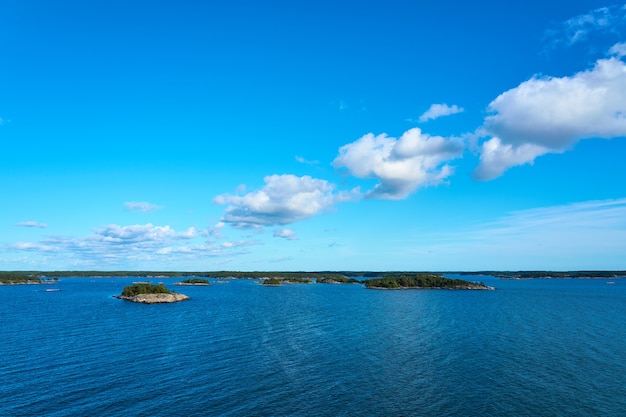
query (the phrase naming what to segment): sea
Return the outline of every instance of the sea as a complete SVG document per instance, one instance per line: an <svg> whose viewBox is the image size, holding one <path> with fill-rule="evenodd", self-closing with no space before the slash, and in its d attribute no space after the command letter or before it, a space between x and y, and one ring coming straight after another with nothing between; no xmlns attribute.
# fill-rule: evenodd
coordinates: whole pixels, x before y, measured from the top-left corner
<svg viewBox="0 0 626 417"><path fill-rule="evenodd" d="M173 287L179 279L159 278L150 280L191 296L189 301L155 305L136 304L115 298L126 285L145 278L61 278L57 284L0 286L0 416L434 416L626 416L626 279L557 279L503 280L490 276L463 277L496 287L495 291L461 290L373 290L360 285L296 284L268 288L251 279L212 280L213 285L205 287Z"/></svg>

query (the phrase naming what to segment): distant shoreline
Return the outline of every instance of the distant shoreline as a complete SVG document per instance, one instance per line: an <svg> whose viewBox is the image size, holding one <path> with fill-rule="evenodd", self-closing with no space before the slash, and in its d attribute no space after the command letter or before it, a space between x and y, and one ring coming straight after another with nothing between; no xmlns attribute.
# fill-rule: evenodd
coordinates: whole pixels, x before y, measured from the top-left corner
<svg viewBox="0 0 626 417"><path fill-rule="evenodd" d="M626 270L576 270L564 271L542 270L460 270L456 271L448 270L436 271L404 270L347 270L325 271L145 271L114 270L108 271L80 270L45 271L41 270L26 270L18 271L0 270L0 281L4 275L20 275L25 278L32 277L46 278L59 277L67 278L76 277L107 278L114 277L127 278L131 277L160 278L260 278L294 276L314 278L343 276L369 278L379 277L383 275L418 274L459 275L488 275L502 277L520 276L545 277L559 278L564 277L604 277L613 276L626 277Z"/></svg>

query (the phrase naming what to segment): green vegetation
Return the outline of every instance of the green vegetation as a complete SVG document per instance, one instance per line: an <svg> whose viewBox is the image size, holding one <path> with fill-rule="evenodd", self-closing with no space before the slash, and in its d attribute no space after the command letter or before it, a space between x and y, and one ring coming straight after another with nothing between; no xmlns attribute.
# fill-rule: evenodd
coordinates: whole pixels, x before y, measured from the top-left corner
<svg viewBox="0 0 626 417"><path fill-rule="evenodd" d="M260 279L268 277L274 277L288 280L296 282L299 279L306 279L310 280L322 278L337 278L344 277L345 274L334 272L272 271L212 271L208 272L194 271L119 271L51 271L47 272L35 271L28 271L22 273L37 276L76 277L127 277L150 278L185 278L189 277L210 278L228 278L251 279Z"/></svg>
<svg viewBox="0 0 626 417"><path fill-rule="evenodd" d="M187 279L180 281L179 286L180 284L184 285L186 284L189 285L211 285L211 282L206 279L198 278L189 278L191 279Z"/></svg>
<svg viewBox="0 0 626 417"><path fill-rule="evenodd" d="M362 282L354 278L350 278L343 276L338 276L336 277L326 277L318 278L316 282L322 284L343 284L362 283Z"/></svg>
<svg viewBox="0 0 626 417"><path fill-rule="evenodd" d="M462 272L461 275L488 275L495 276L502 279L522 279L545 278L609 278L626 277L626 271L478 271L476 272Z"/></svg>
<svg viewBox="0 0 626 417"><path fill-rule="evenodd" d="M123 297L131 297L136 296L140 294L158 294L162 293L167 294L173 293L162 284L140 283L136 283L131 285L124 288L122 294Z"/></svg>
<svg viewBox="0 0 626 417"><path fill-rule="evenodd" d="M18 284L37 283L41 283L43 282L37 275L33 273L14 271L5 271L7 272L0 271L0 283L5 284Z"/></svg>
<svg viewBox="0 0 626 417"><path fill-rule="evenodd" d="M278 286L282 285L282 280L277 278L272 277L274 278L269 278L264 280L263 283L263 285L268 286Z"/></svg>
<svg viewBox="0 0 626 417"><path fill-rule="evenodd" d="M440 288L455 289L466 288L485 289L489 288L482 283L473 283L468 281L457 279L451 279L445 278L439 275L429 274L421 274L417 275L386 276L382 278L375 278L365 281L366 288L381 288L390 289L413 288Z"/></svg>
<svg viewBox="0 0 626 417"><path fill-rule="evenodd" d="M425 276L440 276L445 272L386 271L319 271L315 272L291 271L214 271L207 272L175 271L31 271L0 271L0 284L50 283L58 277L123 277L152 278L189 278L195 280L212 278L261 279L274 278L279 280L283 283L310 283L314 281L321 284L366 282L354 278L371 281L370 286L388 285L392 289L396 284L385 281L391 278L406 279L406 277ZM448 273L467 275L490 275L505 279L558 278L611 278L626 277L626 271L476 271L470 272L452 271ZM376 279L383 280L386 284L377 283ZM190 281L186 279L182 282Z"/></svg>

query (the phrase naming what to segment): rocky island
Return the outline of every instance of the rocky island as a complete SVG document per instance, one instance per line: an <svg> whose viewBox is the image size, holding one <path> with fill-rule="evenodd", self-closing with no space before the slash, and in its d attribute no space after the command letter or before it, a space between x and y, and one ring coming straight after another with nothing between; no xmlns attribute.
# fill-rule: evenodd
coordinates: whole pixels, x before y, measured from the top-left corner
<svg viewBox="0 0 626 417"><path fill-rule="evenodd" d="M442 289L465 290L493 290L494 288L486 285L481 282L471 282L463 280L445 278L439 275L429 274L421 274L417 275L410 275L388 276L366 280L365 283L366 288L379 289Z"/></svg>
<svg viewBox="0 0 626 417"><path fill-rule="evenodd" d="M173 292L169 290L162 284L140 283L135 283L126 287L125 287L121 295L114 297L132 302L148 304L167 303L177 302L189 299L187 295Z"/></svg>

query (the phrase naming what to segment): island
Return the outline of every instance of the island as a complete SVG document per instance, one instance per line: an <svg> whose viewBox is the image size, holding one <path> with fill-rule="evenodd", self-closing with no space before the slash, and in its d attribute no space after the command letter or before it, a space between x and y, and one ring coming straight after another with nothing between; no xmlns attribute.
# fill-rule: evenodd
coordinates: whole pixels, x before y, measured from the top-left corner
<svg viewBox="0 0 626 417"><path fill-rule="evenodd" d="M198 278L189 278L191 279L186 279L182 281L174 283L174 285L179 286L210 286L211 282L206 279Z"/></svg>
<svg viewBox="0 0 626 417"><path fill-rule="evenodd" d="M374 278L365 281L365 287L372 289L442 289L465 290L493 290L494 288L486 285L481 282L471 282L459 279L453 279L445 278L439 275L431 274L421 274L417 275L409 275L387 276L380 278Z"/></svg>
<svg viewBox="0 0 626 417"><path fill-rule="evenodd" d="M362 282L354 278L351 278L344 276L339 275L337 276L321 277L316 279L316 283L321 284L361 284Z"/></svg>
<svg viewBox="0 0 626 417"><path fill-rule="evenodd" d="M158 284L152 284L148 282L139 282L125 287L121 295L114 297L117 298L138 303L150 304L169 303L177 302L189 299L187 295L173 292L167 289L162 283Z"/></svg>
<svg viewBox="0 0 626 417"><path fill-rule="evenodd" d="M311 284L314 282L310 278L294 276L282 276L284 277L277 276L265 277L261 278L263 286L280 286L283 284Z"/></svg>
<svg viewBox="0 0 626 417"><path fill-rule="evenodd" d="M281 279L274 277L270 278L263 279L262 284L264 286L281 286L283 281Z"/></svg>
<svg viewBox="0 0 626 417"><path fill-rule="evenodd" d="M49 278L45 277L41 278L38 274L30 272L12 271L0 271L0 285L30 284L52 284L58 281L58 277Z"/></svg>

